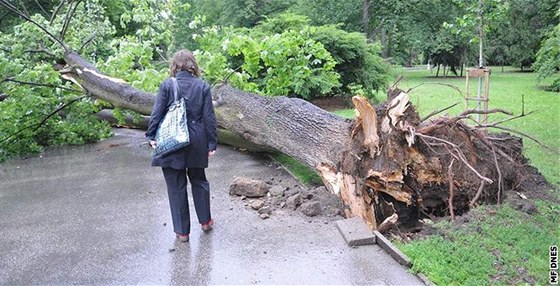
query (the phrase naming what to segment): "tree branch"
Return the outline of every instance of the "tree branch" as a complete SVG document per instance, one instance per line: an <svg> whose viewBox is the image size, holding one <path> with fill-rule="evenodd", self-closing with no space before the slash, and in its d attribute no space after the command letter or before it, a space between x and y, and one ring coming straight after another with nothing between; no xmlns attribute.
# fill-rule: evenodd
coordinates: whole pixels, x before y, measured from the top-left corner
<svg viewBox="0 0 560 286"><path fill-rule="evenodd" d="M421 122L423 122L430 118L431 117L435 115L450 109L454 107L460 103L456 103L454 104L442 109L434 111L429 114L421 119Z"/></svg>
<svg viewBox="0 0 560 286"><path fill-rule="evenodd" d="M24 3L20 0L18 1L21 6L23 9L25 13L25 15L29 17L30 14L25 5L25 3Z"/></svg>
<svg viewBox="0 0 560 286"><path fill-rule="evenodd" d="M72 8L72 6L68 9L63 25L62 29L60 33L60 39L63 40L67 31L68 26L76 10L78 5L80 4L81 0L77 0Z"/></svg>
<svg viewBox="0 0 560 286"><path fill-rule="evenodd" d="M59 4L53 13L52 13L50 21L50 25L52 25L57 16L61 9L64 5L66 1L65 0L61 0Z"/></svg>
<svg viewBox="0 0 560 286"><path fill-rule="evenodd" d="M57 108L57 109L50 113L40 122L36 124L33 124L28 126L1 140L0 139L0 143L2 143L8 141L24 131L31 128L36 127L31 131L33 132L37 131L42 125L46 123L48 119L49 119L57 113L74 103L88 96L84 95L73 99Z"/></svg>
<svg viewBox="0 0 560 286"><path fill-rule="evenodd" d="M501 109L483 110L479 110L469 109L471 110L467 110L460 114L459 116L463 116L471 114L484 114L501 113L506 114L512 116L513 114L512 112L505 110Z"/></svg>
<svg viewBox="0 0 560 286"><path fill-rule="evenodd" d="M27 21L33 24L46 33L49 38L55 42L59 43L63 48L66 52L67 51L69 50L68 46L62 41L56 37L51 33L44 27L33 20L28 16L23 13L18 9L6 0L0 0L0 5L4 6L5 7L12 12L19 16L23 18Z"/></svg>
<svg viewBox="0 0 560 286"><path fill-rule="evenodd" d="M34 0L34 1L36 4L44 14L44 16L47 16L48 14L41 4L37 1L39 0Z"/></svg>
<svg viewBox="0 0 560 286"><path fill-rule="evenodd" d="M50 87L55 88L59 88L65 90L74 92L79 93L83 93L83 91L66 87L62 86L47 84L38 83L22 81L16 80L11 77L9 78L5 78L4 80L0 81L0 83L5 82L11 82L28 85L35 86Z"/></svg>
<svg viewBox="0 0 560 286"><path fill-rule="evenodd" d="M96 34L94 33L92 33L88 39L82 44L78 51L78 53L81 53L82 51L85 47L86 46L95 38Z"/></svg>
<svg viewBox="0 0 560 286"><path fill-rule="evenodd" d="M451 220L454 221L454 213L453 204L454 188L454 184L452 167L455 159L452 159L449 166L448 165L448 170L449 190L449 197L448 202Z"/></svg>

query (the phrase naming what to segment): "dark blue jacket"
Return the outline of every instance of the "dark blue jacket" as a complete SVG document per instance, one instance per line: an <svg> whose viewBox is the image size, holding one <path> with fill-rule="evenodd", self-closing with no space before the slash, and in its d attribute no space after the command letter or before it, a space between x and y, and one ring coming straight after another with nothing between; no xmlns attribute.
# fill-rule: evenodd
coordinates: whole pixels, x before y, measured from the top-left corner
<svg viewBox="0 0 560 286"><path fill-rule="evenodd" d="M176 75L179 88L178 96L186 99L186 105L190 143L187 147L152 160L152 166L170 167L175 169L196 168L204 168L208 167L208 151L216 150L217 144L217 138L216 121L213 106L210 86L205 82L186 71L179 71ZM156 100L152 110L151 117L146 134L147 140L154 140L157 129L168 108L174 102L173 91L173 86L171 78L167 78L160 86Z"/></svg>

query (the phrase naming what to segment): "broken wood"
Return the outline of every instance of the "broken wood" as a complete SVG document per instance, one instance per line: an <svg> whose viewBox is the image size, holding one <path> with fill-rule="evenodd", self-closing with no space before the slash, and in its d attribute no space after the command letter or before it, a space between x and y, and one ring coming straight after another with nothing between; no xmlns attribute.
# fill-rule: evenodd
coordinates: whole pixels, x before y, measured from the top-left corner
<svg viewBox="0 0 560 286"><path fill-rule="evenodd" d="M385 233L391 229L397 224L398 219L398 215L399 214L395 213L394 214L388 217L378 226L377 230L381 233Z"/></svg>

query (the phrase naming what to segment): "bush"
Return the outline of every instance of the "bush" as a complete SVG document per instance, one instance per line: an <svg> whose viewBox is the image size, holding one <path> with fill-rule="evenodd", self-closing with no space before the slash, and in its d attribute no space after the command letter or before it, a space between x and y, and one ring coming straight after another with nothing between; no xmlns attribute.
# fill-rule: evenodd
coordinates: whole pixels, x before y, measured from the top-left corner
<svg viewBox="0 0 560 286"><path fill-rule="evenodd" d="M275 95L294 96L309 99L329 93L339 85L339 74L333 69L336 63L322 44L312 39L308 31L302 31L288 30L277 34L266 33L258 29L228 28L209 28L200 36L195 36L201 49L196 51L205 79L214 82L228 79L235 87L248 91L268 95Z"/></svg>
<svg viewBox="0 0 560 286"><path fill-rule="evenodd" d="M365 91L367 96L372 96L373 92L385 87L388 80L389 67L380 56L380 48L377 44L368 43L365 37L362 33L354 32L347 32L334 25L314 26L309 25L310 20L304 16L287 13L284 13L274 18L268 19L256 27L265 33L276 33L290 29L304 31L308 31L311 38L316 41L322 44L331 55L336 62L335 70L340 76L340 87L334 90L333 93L352 94L352 87L360 86Z"/></svg>
<svg viewBox="0 0 560 286"><path fill-rule="evenodd" d="M360 33L348 33L335 26L310 26L308 17L286 13L273 18L267 19L252 29L228 28L207 28L201 36L195 36L202 51L198 51L201 64L206 72L204 76L212 82L228 78L236 87L253 92L271 95L293 95L307 99L337 94L352 94L353 90L360 89L368 96L372 96L374 92L385 87L389 68L378 54L379 46L367 42L365 37Z"/></svg>

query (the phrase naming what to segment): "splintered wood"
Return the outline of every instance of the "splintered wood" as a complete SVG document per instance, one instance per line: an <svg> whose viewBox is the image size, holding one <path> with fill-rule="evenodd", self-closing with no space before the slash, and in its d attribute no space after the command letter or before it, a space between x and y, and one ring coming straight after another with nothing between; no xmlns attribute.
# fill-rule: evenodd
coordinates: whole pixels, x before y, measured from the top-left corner
<svg viewBox="0 0 560 286"><path fill-rule="evenodd" d="M352 132L352 138L360 130L362 130L364 134L363 146L368 149L370 157L374 159L374 156L379 154L379 138L377 130L377 116L374 110L367 100L363 97L354 96L352 100L355 107L355 111L356 115L355 120L355 126Z"/></svg>

